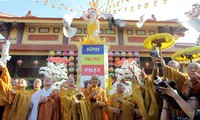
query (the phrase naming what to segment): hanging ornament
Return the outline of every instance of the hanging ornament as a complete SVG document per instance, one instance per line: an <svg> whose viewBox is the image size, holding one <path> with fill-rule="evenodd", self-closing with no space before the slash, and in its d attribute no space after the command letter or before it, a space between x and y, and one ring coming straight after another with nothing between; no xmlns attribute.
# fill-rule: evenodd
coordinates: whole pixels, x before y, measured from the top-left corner
<svg viewBox="0 0 200 120"><path fill-rule="evenodd" d="M149 67L150 63L146 61L145 64L146 67Z"/></svg>
<svg viewBox="0 0 200 120"><path fill-rule="evenodd" d="M62 54L61 51L57 51L56 54L57 55L61 55Z"/></svg>
<svg viewBox="0 0 200 120"><path fill-rule="evenodd" d="M136 52L132 55L135 57L139 57L139 53L137 52Z"/></svg>
<svg viewBox="0 0 200 120"><path fill-rule="evenodd" d="M157 0L155 0L154 3L154 7L157 7Z"/></svg>
<svg viewBox="0 0 200 120"><path fill-rule="evenodd" d="M126 56L126 52L122 51L124 52L121 52L121 56Z"/></svg>
<svg viewBox="0 0 200 120"><path fill-rule="evenodd" d="M127 55L129 57L133 56L133 53L132 52L128 52Z"/></svg>
<svg viewBox="0 0 200 120"><path fill-rule="evenodd" d="M72 67L70 67L68 71L71 73L75 71L76 70Z"/></svg>
<svg viewBox="0 0 200 120"><path fill-rule="evenodd" d="M113 57L108 57L108 61L113 61Z"/></svg>
<svg viewBox="0 0 200 120"><path fill-rule="evenodd" d="M113 52L110 52L109 51L108 56L113 56Z"/></svg>
<svg viewBox="0 0 200 120"><path fill-rule="evenodd" d="M120 53L119 52L115 52L114 55L115 56L120 56Z"/></svg>
<svg viewBox="0 0 200 120"><path fill-rule="evenodd" d="M114 65L113 62L109 62L109 66L113 66Z"/></svg>
<svg viewBox="0 0 200 120"><path fill-rule="evenodd" d="M131 6L130 9L131 12L133 12L134 6Z"/></svg>
<svg viewBox="0 0 200 120"><path fill-rule="evenodd" d="M114 68L113 67L109 67L109 72L114 72Z"/></svg>
<svg viewBox="0 0 200 120"><path fill-rule="evenodd" d="M148 3L145 3L144 8L147 9L148 7Z"/></svg>
<svg viewBox="0 0 200 120"><path fill-rule="evenodd" d="M74 51L70 51L69 54L70 55L75 55Z"/></svg>
<svg viewBox="0 0 200 120"><path fill-rule="evenodd" d="M24 63L23 62L23 61L21 59L17 61L17 63L19 66Z"/></svg>
<svg viewBox="0 0 200 120"><path fill-rule="evenodd" d="M49 52L49 55L54 56L55 54L55 52L53 50Z"/></svg>
<svg viewBox="0 0 200 120"><path fill-rule="evenodd" d="M69 62L69 66L72 67L75 65L74 62Z"/></svg>
<svg viewBox="0 0 200 120"><path fill-rule="evenodd" d="M75 57L74 59L74 56L70 56L69 59L70 61L74 61Z"/></svg>
<svg viewBox="0 0 200 120"><path fill-rule="evenodd" d="M137 6L138 8L139 11L141 7L141 4L140 4Z"/></svg>
<svg viewBox="0 0 200 120"><path fill-rule="evenodd" d="M62 54L62 55L67 56L68 54L65 50Z"/></svg>
<svg viewBox="0 0 200 120"><path fill-rule="evenodd" d="M33 61L33 65L35 65L35 66L39 64L39 62L40 61L37 60Z"/></svg>

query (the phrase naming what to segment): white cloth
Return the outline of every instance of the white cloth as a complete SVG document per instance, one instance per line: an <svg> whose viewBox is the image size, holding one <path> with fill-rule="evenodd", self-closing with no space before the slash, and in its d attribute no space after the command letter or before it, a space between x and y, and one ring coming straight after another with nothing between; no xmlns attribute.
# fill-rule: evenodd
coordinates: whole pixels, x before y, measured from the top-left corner
<svg viewBox="0 0 200 120"><path fill-rule="evenodd" d="M32 95L30 105L29 117L28 120L37 120L38 113L39 101L41 96L46 96L44 97L50 96L53 90L52 86L50 89L46 91L45 88L44 88L37 92Z"/></svg>

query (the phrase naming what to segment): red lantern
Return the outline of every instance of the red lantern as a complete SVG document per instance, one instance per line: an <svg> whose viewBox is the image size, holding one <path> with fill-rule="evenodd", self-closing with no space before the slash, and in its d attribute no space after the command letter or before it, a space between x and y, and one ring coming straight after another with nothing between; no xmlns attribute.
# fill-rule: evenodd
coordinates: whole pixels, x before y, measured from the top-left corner
<svg viewBox="0 0 200 120"><path fill-rule="evenodd" d="M34 61L33 62L33 63L35 66L39 64L39 62L40 61L36 60Z"/></svg>
<svg viewBox="0 0 200 120"><path fill-rule="evenodd" d="M21 59L17 61L17 63L19 66L24 63L23 62L23 61Z"/></svg>
<svg viewBox="0 0 200 120"><path fill-rule="evenodd" d="M145 66L148 67L149 67L150 63L149 62L145 62Z"/></svg>

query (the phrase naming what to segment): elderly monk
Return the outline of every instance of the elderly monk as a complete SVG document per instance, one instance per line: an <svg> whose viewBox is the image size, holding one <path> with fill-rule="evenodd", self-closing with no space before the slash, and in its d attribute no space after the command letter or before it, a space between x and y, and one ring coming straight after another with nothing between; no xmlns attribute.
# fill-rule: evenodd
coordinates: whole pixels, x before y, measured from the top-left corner
<svg viewBox="0 0 200 120"><path fill-rule="evenodd" d="M66 89L62 89L60 90L60 94L62 109L62 120L90 120L90 114L87 102L83 94L77 88L75 84L75 81L73 77L69 77L66 82L67 86L67 88Z"/></svg>
<svg viewBox="0 0 200 120"><path fill-rule="evenodd" d="M44 86L43 89L40 90L32 95L30 106L30 111L28 120L60 120L61 116L61 105L59 95L57 91L52 88L52 86L53 78L50 76L45 76L43 83Z"/></svg>
<svg viewBox="0 0 200 120"><path fill-rule="evenodd" d="M106 112L102 109L106 106L107 97L106 99L106 91L102 88L97 85L100 83L100 79L99 79L98 75L94 74L95 75L92 75L90 80L91 86L84 91L84 94L88 103L89 106L92 113L91 115L91 119L89 120L106 120L108 119L107 116Z"/></svg>
<svg viewBox="0 0 200 120"><path fill-rule="evenodd" d="M105 108L108 115L108 119L111 120L133 120L134 116L133 117L133 112L135 104L132 100L133 99L129 96L125 94L124 89L125 91L125 87L124 83L119 82L117 85L117 88L115 93L110 95L108 101L108 106L106 107Z"/></svg>
<svg viewBox="0 0 200 120"><path fill-rule="evenodd" d="M29 91L32 95L33 94L41 89L42 83L41 79L37 78L36 78L33 83L33 88L34 86L33 90Z"/></svg>
<svg viewBox="0 0 200 120"><path fill-rule="evenodd" d="M178 70L172 68L167 66L163 63L164 69L164 75L170 80L174 80L176 82L177 86L177 90L179 90L183 93L184 93L188 96L190 94L196 94L200 92L200 84L198 82L198 77L196 73L200 70L200 64L196 62L191 62L187 67L187 75L178 71Z"/></svg>

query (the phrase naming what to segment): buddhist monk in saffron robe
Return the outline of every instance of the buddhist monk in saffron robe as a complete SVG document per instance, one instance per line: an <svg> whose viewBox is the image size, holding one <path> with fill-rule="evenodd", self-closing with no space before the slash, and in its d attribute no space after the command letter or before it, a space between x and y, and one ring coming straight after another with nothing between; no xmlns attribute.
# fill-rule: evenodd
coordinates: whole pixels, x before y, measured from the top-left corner
<svg viewBox="0 0 200 120"><path fill-rule="evenodd" d="M95 75L92 75L90 80L91 86L84 91L84 95L85 95L87 101L90 108L91 114L91 119L89 120L106 120L108 119L107 116L106 112L102 109L106 106L107 97L106 99L106 91L102 88L97 85L101 82L100 81L98 75L94 74Z"/></svg>
<svg viewBox="0 0 200 120"><path fill-rule="evenodd" d="M34 86L33 90L28 91L32 94L33 94L38 91L41 90L42 83L40 79L38 78L36 78L33 83L33 88Z"/></svg>
<svg viewBox="0 0 200 120"><path fill-rule="evenodd" d="M6 102L7 102L7 104L5 108L2 120L19 120L26 120L28 116L29 107L31 94L27 91L25 89L27 85L26 80L24 79L19 79L16 86L16 91L11 89L12 88L8 87L9 86L1 81L0 82L0 86L1 86L6 90L5 93L6 94L8 95L3 98ZM9 97L10 96L12 97Z"/></svg>
<svg viewBox="0 0 200 120"><path fill-rule="evenodd" d="M60 120L61 118L61 104L59 95L57 91L52 88L52 86L53 78L50 76L45 76L43 83L44 86L43 89L40 90L32 95L31 100L30 107L30 111L29 115L28 120Z"/></svg>
<svg viewBox="0 0 200 120"><path fill-rule="evenodd" d="M133 75L132 86L132 90L133 92L131 96L133 99L137 104L136 104L139 109L139 111L135 106L134 112L135 116L133 116L137 119L148 120L157 120L159 117L159 112L156 97L156 93L155 88L154 81L149 78L144 71L145 70L140 70L140 71L137 75L134 68L134 67L129 66L129 70L131 71ZM141 85L140 81L144 81L144 86Z"/></svg>
<svg viewBox="0 0 200 120"><path fill-rule="evenodd" d="M62 109L62 120L90 120L90 113L88 105L86 100L83 94L77 88L75 84L75 81L73 77L69 77L66 82L67 86L67 88L66 89L62 89L60 90L60 94Z"/></svg>
<svg viewBox="0 0 200 120"><path fill-rule="evenodd" d="M0 119L2 119L3 114L5 106L7 105L7 102L3 99L5 98L9 98L9 94L5 91L10 91L6 89L12 88L11 83L10 85L10 80L11 80L9 72L7 68L2 67L2 65L0 65L0 72L1 76L0 80L2 84L6 85L8 87L2 87L2 85L0 85Z"/></svg>
<svg viewBox="0 0 200 120"><path fill-rule="evenodd" d="M117 91L113 94L110 95L108 101L108 105L105 109L108 115L108 119L111 120L133 120L134 116L133 115L135 114L133 114L135 103L133 102L131 97L125 94L124 89L125 91L125 87L124 83L119 82L117 85Z"/></svg>

